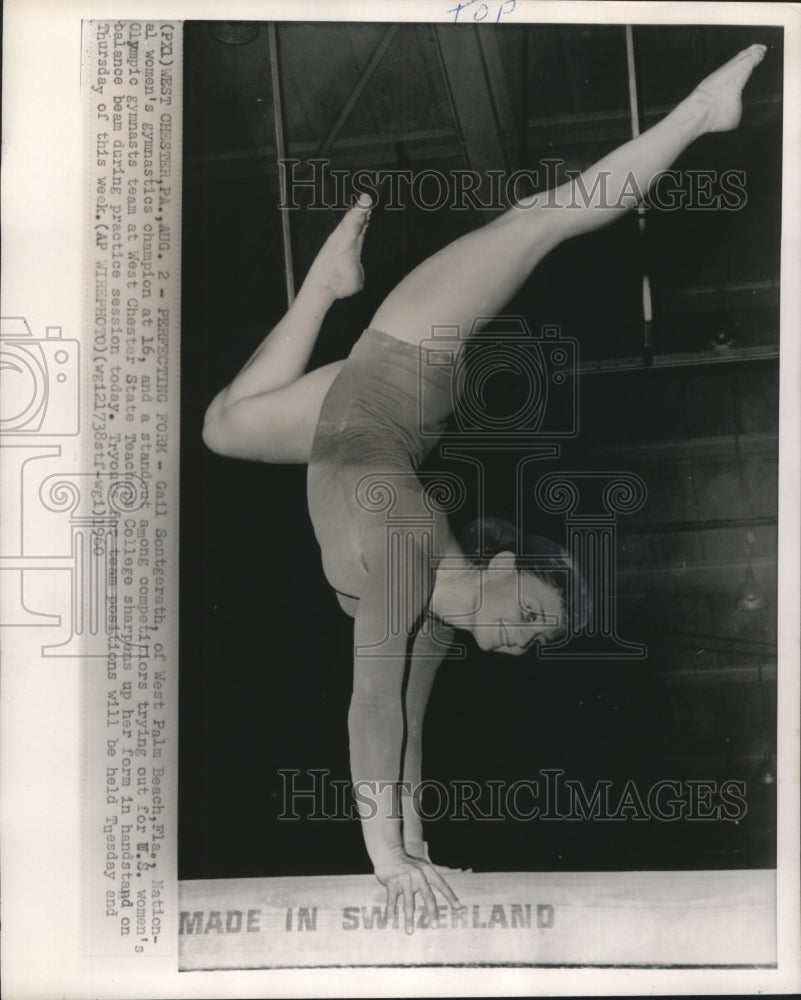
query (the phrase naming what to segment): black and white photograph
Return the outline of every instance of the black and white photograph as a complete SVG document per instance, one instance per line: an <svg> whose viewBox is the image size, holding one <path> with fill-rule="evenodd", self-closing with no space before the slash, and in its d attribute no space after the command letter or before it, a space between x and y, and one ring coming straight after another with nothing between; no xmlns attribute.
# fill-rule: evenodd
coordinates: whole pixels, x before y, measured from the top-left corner
<svg viewBox="0 0 801 1000"><path fill-rule="evenodd" d="M775 962L777 525L783 32L781 27L512 23L486 5L463 4L453 24L185 23L181 568L180 945L188 967L368 964L769 966Z"/></svg>
<svg viewBox="0 0 801 1000"><path fill-rule="evenodd" d="M2 254L0 321L0 758L3 994L14 1000L97 997L779 995L801 990L799 753L801 557L801 361L798 215L801 36L792 4L566 3L531 0L305 0L119 0L8 0L4 8Z"/></svg>

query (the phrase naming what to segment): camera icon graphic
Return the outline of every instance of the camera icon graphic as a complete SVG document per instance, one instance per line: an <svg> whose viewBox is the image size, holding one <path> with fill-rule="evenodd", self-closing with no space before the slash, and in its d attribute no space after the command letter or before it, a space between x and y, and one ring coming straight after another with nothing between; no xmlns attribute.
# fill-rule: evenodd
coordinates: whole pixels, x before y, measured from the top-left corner
<svg viewBox="0 0 801 1000"><path fill-rule="evenodd" d="M3 389L0 399L0 435L47 435L68 436L79 432L79 341L63 339L61 327L48 325L45 338L34 337L25 317L6 317L0 319L0 373Z"/></svg>
<svg viewBox="0 0 801 1000"><path fill-rule="evenodd" d="M522 316L510 315L490 318L477 316L466 335L462 335L460 327L433 327L431 338L421 343L419 361L419 426L422 435L448 439L470 435L507 439L563 439L575 437L579 427L577 379L579 352L577 339L563 336L558 325L544 325L536 336ZM443 431L443 377L450 378L450 404L456 424L456 431Z"/></svg>

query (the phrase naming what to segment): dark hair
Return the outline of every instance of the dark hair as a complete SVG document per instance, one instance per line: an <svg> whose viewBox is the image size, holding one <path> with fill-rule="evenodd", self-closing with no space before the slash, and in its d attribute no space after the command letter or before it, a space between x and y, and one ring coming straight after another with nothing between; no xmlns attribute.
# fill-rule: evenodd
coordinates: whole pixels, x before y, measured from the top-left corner
<svg viewBox="0 0 801 1000"><path fill-rule="evenodd" d="M574 627L579 628L586 622L588 615L588 590L584 579L565 548L550 538L532 533L523 534L511 523L501 518L488 517L474 520L466 524L459 534L459 540L464 554L472 565L479 567L487 567L494 556L501 552L508 551L514 553L516 566L519 571L531 573L560 593Z"/></svg>

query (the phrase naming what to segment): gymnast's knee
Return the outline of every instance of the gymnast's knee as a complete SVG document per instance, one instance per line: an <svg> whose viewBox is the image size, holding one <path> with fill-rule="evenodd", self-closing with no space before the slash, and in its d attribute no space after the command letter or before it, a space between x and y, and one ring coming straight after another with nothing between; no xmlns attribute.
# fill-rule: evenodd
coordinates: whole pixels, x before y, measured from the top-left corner
<svg viewBox="0 0 801 1000"><path fill-rule="evenodd" d="M217 397L216 396L205 412L202 430L202 440L209 449L217 454L226 455L226 440L223 426L223 422Z"/></svg>
<svg viewBox="0 0 801 1000"><path fill-rule="evenodd" d="M214 453L224 457L240 457L241 448L237 448L237 437L231 425L231 418L218 394L206 410L202 430L202 439L205 445Z"/></svg>

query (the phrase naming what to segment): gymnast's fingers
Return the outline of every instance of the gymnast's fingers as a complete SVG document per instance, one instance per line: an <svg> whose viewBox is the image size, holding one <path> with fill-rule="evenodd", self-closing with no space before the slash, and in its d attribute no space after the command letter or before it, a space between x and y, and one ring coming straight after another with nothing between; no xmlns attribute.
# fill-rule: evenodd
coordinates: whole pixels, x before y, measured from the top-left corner
<svg viewBox="0 0 801 1000"><path fill-rule="evenodd" d="M405 874L402 878L402 886L401 891L403 895L403 902L405 921L405 928L407 933L413 933L414 927L414 886L410 874Z"/></svg>
<svg viewBox="0 0 801 1000"><path fill-rule="evenodd" d="M438 920L438 909L436 900L430 884L429 883L425 869L418 869L413 877L415 881L415 885L420 894L425 906L430 924L436 924Z"/></svg>
<svg viewBox="0 0 801 1000"><path fill-rule="evenodd" d="M386 890L386 899L385 920L389 921L393 916L397 907L398 898L400 893L398 885L393 881L388 884Z"/></svg>
<svg viewBox="0 0 801 1000"><path fill-rule="evenodd" d="M464 905L460 901L450 886L440 874L436 870L433 866L427 866L430 872L429 881L436 888L444 895L453 909L462 909Z"/></svg>

